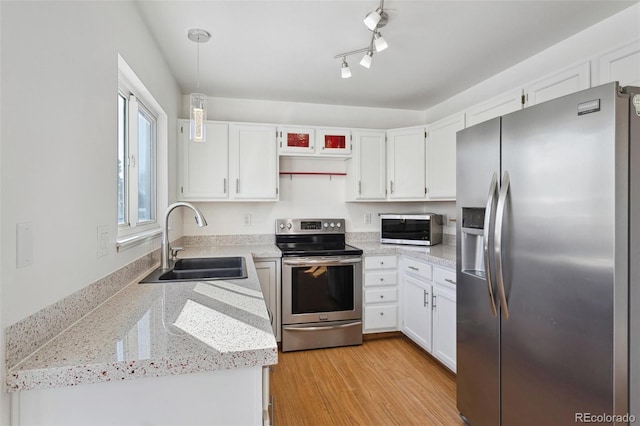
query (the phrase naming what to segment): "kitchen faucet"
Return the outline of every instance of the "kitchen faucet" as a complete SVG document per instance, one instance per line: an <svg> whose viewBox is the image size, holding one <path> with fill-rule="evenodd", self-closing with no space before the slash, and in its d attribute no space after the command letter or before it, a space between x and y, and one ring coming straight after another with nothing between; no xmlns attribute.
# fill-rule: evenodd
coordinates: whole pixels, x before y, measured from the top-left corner
<svg viewBox="0 0 640 426"><path fill-rule="evenodd" d="M165 212L161 248L161 270L169 270L169 256L170 248L168 232L168 221L170 213L177 207L187 207L193 210L195 214L195 219L198 227L202 227L207 226L207 222L201 212L196 207L189 203L185 202L177 202L168 206Z"/></svg>

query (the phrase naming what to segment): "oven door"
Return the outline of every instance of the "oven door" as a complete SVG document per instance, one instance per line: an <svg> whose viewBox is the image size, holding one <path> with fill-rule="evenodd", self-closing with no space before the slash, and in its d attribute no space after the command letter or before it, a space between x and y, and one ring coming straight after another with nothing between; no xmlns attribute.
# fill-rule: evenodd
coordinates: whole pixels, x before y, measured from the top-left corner
<svg viewBox="0 0 640 426"><path fill-rule="evenodd" d="M282 262L282 324L297 324L359 319L362 319L362 265L361 256L335 256L319 257L283 257Z"/></svg>

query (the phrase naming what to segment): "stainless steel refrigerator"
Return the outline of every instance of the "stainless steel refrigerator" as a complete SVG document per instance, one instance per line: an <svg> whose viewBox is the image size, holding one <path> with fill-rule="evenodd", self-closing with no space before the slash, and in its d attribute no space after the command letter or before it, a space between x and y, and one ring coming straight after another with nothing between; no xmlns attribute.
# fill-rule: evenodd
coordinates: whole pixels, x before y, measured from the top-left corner
<svg viewBox="0 0 640 426"><path fill-rule="evenodd" d="M474 426L576 425L587 418L625 425L630 414L638 415L638 343L630 344L638 335L638 319L630 314L640 307L638 293L640 194L640 88L619 89L618 83L609 83L518 111L457 132L457 406L464 420Z"/></svg>

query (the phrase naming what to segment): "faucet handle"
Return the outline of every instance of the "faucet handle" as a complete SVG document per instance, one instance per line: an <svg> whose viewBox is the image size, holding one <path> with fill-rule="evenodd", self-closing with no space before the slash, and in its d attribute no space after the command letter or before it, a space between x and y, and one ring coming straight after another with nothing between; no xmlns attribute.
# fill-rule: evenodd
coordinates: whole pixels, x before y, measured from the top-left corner
<svg viewBox="0 0 640 426"><path fill-rule="evenodd" d="M177 255L179 251L183 251L185 249L182 247L170 247L171 255L171 259L173 260L177 259Z"/></svg>

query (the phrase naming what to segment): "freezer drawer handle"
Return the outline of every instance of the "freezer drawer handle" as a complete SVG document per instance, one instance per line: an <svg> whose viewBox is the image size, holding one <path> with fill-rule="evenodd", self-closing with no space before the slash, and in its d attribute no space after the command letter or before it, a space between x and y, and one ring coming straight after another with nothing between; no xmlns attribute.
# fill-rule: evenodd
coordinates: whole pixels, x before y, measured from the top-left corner
<svg viewBox="0 0 640 426"><path fill-rule="evenodd" d="M498 291L503 319L507 320L509 316L508 308L505 291L503 270L502 253L502 242L503 232L502 232L505 210L506 201L508 194L510 182L509 174L506 170L504 173L497 206L495 229L495 242L494 240L495 249Z"/></svg>
<svg viewBox="0 0 640 426"><path fill-rule="evenodd" d="M484 247L484 254L485 270L491 309L494 316L497 316L497 311L493 288L493 282L491 270L489 250L490 227L492 222L491 217L494 210L494 206L496 198L498 176L496 172L494 172L490 186L486 208L483 233Z"/></svg>

